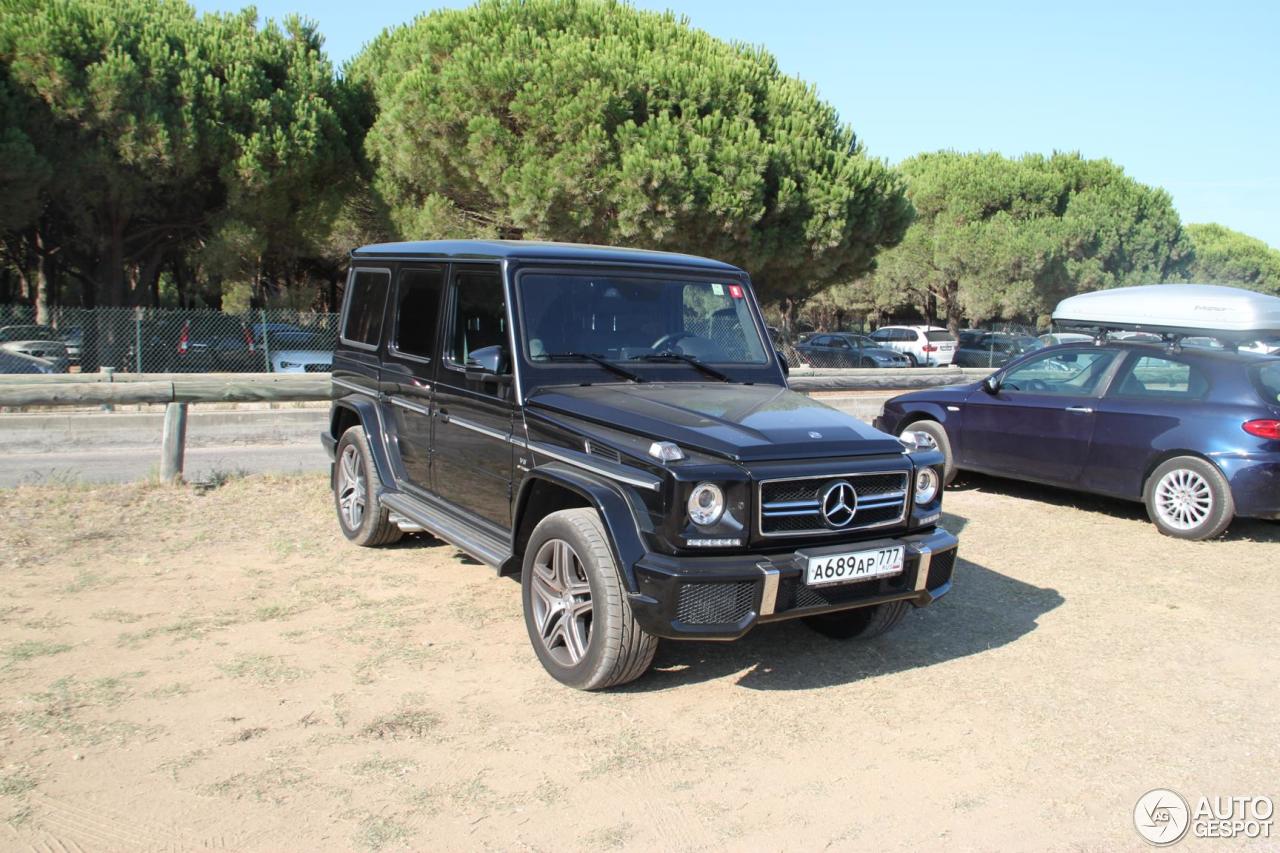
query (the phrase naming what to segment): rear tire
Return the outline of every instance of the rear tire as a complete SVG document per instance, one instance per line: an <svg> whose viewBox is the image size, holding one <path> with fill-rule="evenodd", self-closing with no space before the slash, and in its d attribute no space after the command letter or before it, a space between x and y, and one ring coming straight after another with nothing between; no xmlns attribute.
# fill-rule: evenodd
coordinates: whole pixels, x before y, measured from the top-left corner
<svg viewBox="0 0 1280 853"><path fill-rule="evenodd" d="M803 621L810 629L831 639L844 640L857 638L869 639L889 631L903 619L911 604L905 601L895 601L851 610L805 617Z"/></svg>
<svg viewBox="0 0 1280 853"><path fill-rule="evenodd" d="M932 420L919 420L900 428L899 437L909 432L920 432L928 435L945 458L944 471L944 486L951 485L956 478L956 470L951 446L945 428L937 422Z"/></svg>
<svg viewBox="0 0 1280 853"><path fill-rule="evenodd" d="M361 547L376 547L396 543L404 534L396 525L390 522L388 509L380 504L377 496L381 484L374 466L366 434L362 427L354 426L344 432L336 447L333 486L335 507L342 532L348 540Z"/></svg>
<svg viewBox="0 0 1280 853"><path fill-rule="evenodd" d="M1144 502L1151 520L1163 534L1180 539L1199 540L1215 538L1223 533L1234 518L1234 503L1229 483L1214 465L1198 457L1182 456L1168 460L1156 468L1148 478L1144 488Z"/></svg>
<svg viewBox="0 0 1280 853"><path fill-rule="evenodd" d="M594 509L576 508L550 514L537 525L525 550L522 572L522 597L525 623L533 649L547 672L563 684L582 690L599 690L630 682L647 672L657 648L657 638L644 631L634 618L600 517Z"/></svg>

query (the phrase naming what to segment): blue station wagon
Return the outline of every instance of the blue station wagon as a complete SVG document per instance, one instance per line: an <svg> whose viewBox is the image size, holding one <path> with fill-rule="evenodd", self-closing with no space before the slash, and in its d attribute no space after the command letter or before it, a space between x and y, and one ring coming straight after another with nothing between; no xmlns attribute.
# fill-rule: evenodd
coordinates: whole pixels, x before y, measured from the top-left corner
<svg viewBox="0 0 1280 853"><path fill-rule="evenodd" d="M1113 341L1058 345L1021 356L982 382L904 394L887 402L875 425L881 430L937 446L946 455L948 480L959 468L1145 502L1150 518L1164 534L1187 539L1204 539L1221 535L1235 516L1280 519L1280 357L1143 342Z"/></svg>

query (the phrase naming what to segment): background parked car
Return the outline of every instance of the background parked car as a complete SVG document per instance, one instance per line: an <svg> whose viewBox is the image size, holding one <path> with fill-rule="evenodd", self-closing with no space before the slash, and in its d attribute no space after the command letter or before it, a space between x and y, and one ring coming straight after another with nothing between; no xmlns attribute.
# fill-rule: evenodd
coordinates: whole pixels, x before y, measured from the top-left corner
<svg viewBox="0 0 1280 853"><path fill-rule="evenodd" d="M1021 335L999 332L986 332L979 330L966 330L961 332L958 346L952 363L958 366L971 367L993 367L1003 365L1017 355L1043 348L1044 344L1037 338L1027 335Z"/></svg>
<svg viewBox="0 0 1280 853"><path fill-rule="evenodd" d="M55 330L49 326L35 325L12 325L0 328L0 350L46 360L53 365L55 372L67 372L70 363L66 344Z"/></svg>
<svg viewBox="0 0 1280 853"><path fill-rule="evenodd" d="M50 374L58 372L52 363L46 360L25 355L15 352L0 350L0 374Z"/></svg>
<svg viewBox="0 0 1280 853"><path fill-rule="evenodd" d="M907 367L912 364L906 356L883 346L866 336L853 333L841 332L837 333L816 333L805 337L795 348L802 361L807 365L820 368L848 368Z"/></svg>
<svg viewBox="0 0 1280 853"><path fill-rule="evenodd" d="M272 372L298 373L329 372L332 367L334 342L331 336L300 331L271 333L269 337L271 366Z"/></svg>
<svg viewBox="0 0 1280 853"><path fill-rule="evenodd" d="M1280 354L1280 338L1269 338L1262 340L1253 342L1239 347L1240 351L1275 355Z"/></svg>
<svg viewBox="0 0 1280 853"><path fill-rule="evenodd" d="M62 338L66 346L68 358L72 365L76 365L80 364L83 344L83 329L80 325L61 329Z"/></svg>
<svg viewBox="0 0 1280 853"><path fill-rule="evenodd" d="M956 348L956 340L949 331L941 327L923 326L885 326L870 334L871 339L884 346L906 355L913 366L947 366L952 363Z"/></svg>

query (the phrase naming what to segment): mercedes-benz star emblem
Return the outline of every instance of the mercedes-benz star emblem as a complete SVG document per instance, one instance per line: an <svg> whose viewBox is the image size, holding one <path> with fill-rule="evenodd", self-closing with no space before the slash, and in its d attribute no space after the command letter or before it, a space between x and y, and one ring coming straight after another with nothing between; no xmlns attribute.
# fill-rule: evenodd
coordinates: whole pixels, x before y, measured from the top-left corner
<svg viewBox="0 0 1280 853"><path fill-rule="evenodd" d="M830 484L823 493L821 504L822 515L825 522L830 528L842 528L851 523L856 512L857 502L857 494L852 485L846 481L841 480Z"/></svg>

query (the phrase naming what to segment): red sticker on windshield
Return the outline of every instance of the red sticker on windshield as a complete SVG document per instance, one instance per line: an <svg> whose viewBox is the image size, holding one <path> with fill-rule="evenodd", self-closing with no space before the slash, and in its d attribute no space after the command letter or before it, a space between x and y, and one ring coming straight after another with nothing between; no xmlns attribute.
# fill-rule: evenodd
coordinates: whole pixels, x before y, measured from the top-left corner
<svg viewBox="0 0 1280 853"><path fill-rule="evenodd" d="M740 299L744 298L743 288L739 285L735 284L730 284L728 288L730 296L735 299Z"/></svg>

